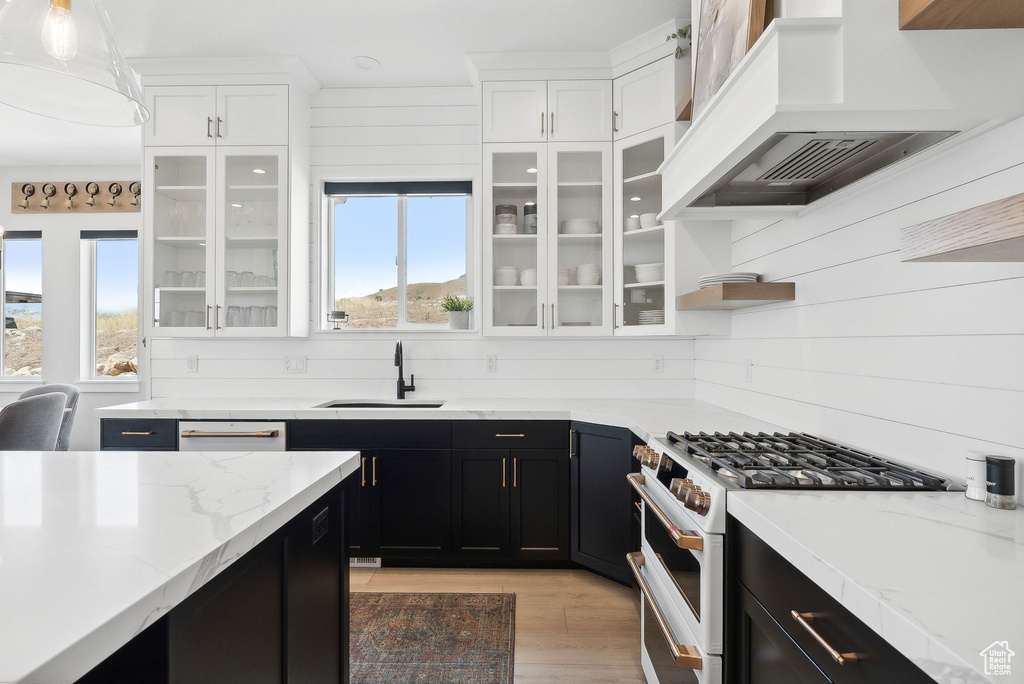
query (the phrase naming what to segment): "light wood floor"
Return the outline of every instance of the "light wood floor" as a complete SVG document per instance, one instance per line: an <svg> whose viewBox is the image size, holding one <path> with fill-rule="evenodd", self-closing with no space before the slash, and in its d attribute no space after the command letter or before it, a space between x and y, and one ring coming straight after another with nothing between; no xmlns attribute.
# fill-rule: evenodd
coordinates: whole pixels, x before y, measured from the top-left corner
<svg viewBox="0 0 1024 684"><path fill-rule="evenodd" d="M525 570L384 568L380 569L352 569L351 591L397 592L516 593L515 682L524 684L557 683L610 683L644 681L640 660L640 629L639 618L629 589L583 570Z"/></svg>

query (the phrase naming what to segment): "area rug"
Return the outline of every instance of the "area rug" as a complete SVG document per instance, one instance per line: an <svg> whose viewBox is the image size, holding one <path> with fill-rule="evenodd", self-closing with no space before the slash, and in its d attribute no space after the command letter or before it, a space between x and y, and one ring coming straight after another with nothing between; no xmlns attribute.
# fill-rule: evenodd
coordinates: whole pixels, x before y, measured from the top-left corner
<svg viewBox="0 0 1024 684"><path fill-rule="evenodd" d="M351 593L350 684L513 684L515 594L414 593Z"/></svg>

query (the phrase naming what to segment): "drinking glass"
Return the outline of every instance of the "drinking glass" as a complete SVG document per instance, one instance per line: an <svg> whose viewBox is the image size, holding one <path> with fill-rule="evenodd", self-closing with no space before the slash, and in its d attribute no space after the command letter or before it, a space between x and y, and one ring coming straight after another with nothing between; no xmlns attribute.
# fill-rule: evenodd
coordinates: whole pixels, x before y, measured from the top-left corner
<svg viewBox="0 0 1024 684"><path fill-rule="evenodd" d="M197 287L197 277L195 272L191 271L185 271L181 273L181 287Z"/></svg>
<svg viewBox="0 0 1024 684"><path fill-rule="evenodd" d="M264 307L256 305L248 306L248 314L247 319L248 327L262 327L264 320Z"/></svg>
<svg viewBox="0 0 1024 684"><path fill-rule="evenodd" d="M176 271L166 271L163 280L163 287L177 287L181 286L181 273Z"/></svg>
<svg viewBox="0 0 1024 684"><path fill-rule="evenodd" d="M203 327L204 323L203 314L198 311L185 311L184 323L185 327Z"/></svg>
<svg viewBox="0 0 1024 684"><path fill-rule="evenodd" d="M255 279L254 275L252 271L244 271L238 274L238 287L255 287Z"/></svg>
<svg viewBox="0 0 1024 684"><path fill-rule="evenodd" d="M244 323L242 316L242 307L238 306L228 306L227 327L242 327Z"/></svg>
<svg viewBox="0 0 1024 684"><path fill-rule="evenodd" d="M272 278L269 276L258 276L258 287L272 287L273 285Z"/></svg>
<svg viewBox="0 0 1024 684"><path fill-rule="evenodd" d="M277 216L277 206L276 202L268 202L263 208L263 220L267 227L269 235L274 235L276 232Z"/></svg>
<svg viewBox="0 0 1024 684"><path fill-rule="evenodd" d="M250 201L243 202L242 213L247 225L250 227L250 235L251 233L251 227L257 214L257 208L254 202Z"/></svg>
<svg viewBox="0 0 1024 684"><path fill-rule="evenodd" d="M206 270L196 271L196 287L206 287Z"/></svg>
<svg viewBox="0 0 1024 684"><path fill-rule="evenodd" d="M232 288L238 286L238 272L229 270L225 274L225 283L226 287Z"/></svg>
<svg viewBox="0 0 1024 684"><path fill-rule="evenodd" d="M277 327L278 323L278 307L273 305L266 307L265 318L265 327Z"/></svg>
<svg viewBox="0 0 1024 684"><path fill-rule="evenodd" d="M167 327L182 327L184 320L183 312L179 311L169 311L167 314Z"/></svg>
<svg viewBox="0 0 1024 684"><path fill-rule="evenodd" d="M230 211L231 215L232 223L237 228L240 224L242 216L242 205L236 202L230 205Z"/></svg>

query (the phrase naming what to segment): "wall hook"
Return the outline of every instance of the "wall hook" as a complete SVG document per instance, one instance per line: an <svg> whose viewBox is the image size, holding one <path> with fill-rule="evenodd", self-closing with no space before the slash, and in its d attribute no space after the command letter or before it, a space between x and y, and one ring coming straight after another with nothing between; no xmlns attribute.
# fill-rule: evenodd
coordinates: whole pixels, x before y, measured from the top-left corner
<svg viewBox="0 0 1024 684"><path fill-rule="evenodd" d="M56 194L56 187L51 182L43 185L42 191L43 189L44 199L40 203L40 208L47 210L50 205L50 198Z"/></svg>
<svg viewBox="0 0 1024 684"><path fill-rule="evenodd" d="M23 209L28 209L29 205L29 198L35 194L36 190L34 184L27 183L22 186L21 192L24 196L23 200L19 202L19 206Z"/></svg>
<svg viewBox="0 0 1024 684"><path fill-rule="evenodd" d="M96 202L95 196L99 193L99 188L98 184L94 182L91 182L86 185L86 191L89 196L85 203L90 206L95 206Z"/></svg>
<svg viewBox="0 0 1024 684"><path fill-rule="evenodd" d="M117 198L122 192L122 186L118 183L110 183L109 190L111 196L109 200L107 200L107 204L112 207L116 205Z"/></svg>
<svg viewBox="0 0 1024 684"><path fill-rule="evenodd" d="M64 191L67 197L65 204L66 209L71 210L74 206L73 196L74 198L77 194L77 188L75 184L70 182L65 184Z"/></svg>
<svg viewBox="0 0 1024 684"><path fill-rule="evenodd" d="M140 196L142 191L140 182L136 181L130 184L129 190L133 196L132 200L129 202L133 206L138 206L140 202Z"/></svg>

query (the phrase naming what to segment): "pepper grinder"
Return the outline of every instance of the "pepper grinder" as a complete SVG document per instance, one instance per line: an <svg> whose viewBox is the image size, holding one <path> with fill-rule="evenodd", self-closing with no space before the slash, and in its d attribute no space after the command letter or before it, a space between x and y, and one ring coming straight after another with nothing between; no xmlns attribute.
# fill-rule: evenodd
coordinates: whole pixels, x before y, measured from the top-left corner
<svg viewBox="0 0 1024 684"><path fill-rule="evenodd" d="M991 455L986 457L986 505L994 508L1012 510L1016 508L1015 495L1015 458L1006 456Z"/></svg>

